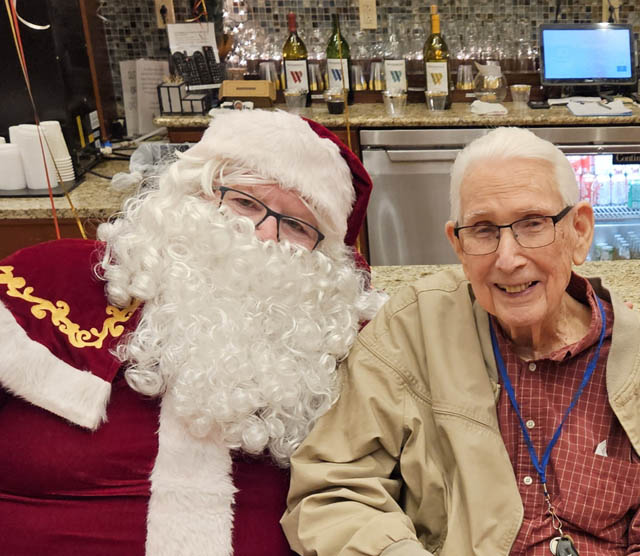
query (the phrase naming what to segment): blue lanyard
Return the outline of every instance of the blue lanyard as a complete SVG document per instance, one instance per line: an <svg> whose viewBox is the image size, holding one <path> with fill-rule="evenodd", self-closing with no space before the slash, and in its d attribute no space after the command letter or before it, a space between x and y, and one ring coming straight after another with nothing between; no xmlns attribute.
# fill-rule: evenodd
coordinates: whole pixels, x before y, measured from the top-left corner
<svg viewBox="0 0 640 556"><path fill-rule="evenodd" d="M560 436L562 428L569 414L574 407L591 377L599 359L600 351L605 336L606 322L606 316L600 299L596 295L596 299L600 311L602 323L598 344L594 355L588 365L583 376L582 381L553 436L546 448L541 463L538 459L532 442L521 414L512 385L506 371L506 367L498 346L496 335L489 316L489 324L493 349L499 371L510 400L515 411L533 464L540 478L542 485L546 488L546 470L552 450Z"/></svg>

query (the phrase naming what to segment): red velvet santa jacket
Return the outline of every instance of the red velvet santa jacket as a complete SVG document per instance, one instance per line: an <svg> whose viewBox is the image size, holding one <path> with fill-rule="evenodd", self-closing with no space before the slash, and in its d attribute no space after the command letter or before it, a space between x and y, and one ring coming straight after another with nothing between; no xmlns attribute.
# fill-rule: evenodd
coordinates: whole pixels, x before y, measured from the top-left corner
<svg viewBox="0 0 640 556"><path fill-rule="evenodd" d="M104 284L92 275L99 243L82 240L62 240L21 250L0 262L0 553L15 556L121 555L214 556L275 556L292 554L279 527L288 487L288 473L267 460L231 454L213 438L193 439L172 416L167 400L147 399L129 388L111 351L137 321L136 306L123 310L110 306L104 296Z"/></svg>

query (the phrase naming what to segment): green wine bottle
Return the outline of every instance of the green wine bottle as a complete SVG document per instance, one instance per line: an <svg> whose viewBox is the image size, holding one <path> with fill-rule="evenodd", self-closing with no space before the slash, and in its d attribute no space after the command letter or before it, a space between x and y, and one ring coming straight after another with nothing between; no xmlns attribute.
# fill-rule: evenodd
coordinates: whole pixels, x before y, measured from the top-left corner
<svg viewBox="0 0 640 556"><path fill-rule="evenodd" d="M353 104L354 98L353 84L350 77L351 69L351 62L349 45L340 31L339 20L337 14L332 14L332 33L329 39L326 51L327 63L327 71L329 79L329 89L347 89L347 100L348 104Z"/></svg>
<svg viewBox="0 0 640 556"><path fill-rule="evenodd" d="M288 25L289 35L284 44L282 52L284 65L285 87L292 90L307 90L307 100L306 105L310 107L311 99L311 95L309 83L308 56L306 46L297 33L297 28L296 15L290 12L287 17L288 21Z"/></svg>
<svg viewBox="0 0 640 556"><path fill-rule="evenodd" d="M449 50L445 41L440 32L440 20L436 5L431 5L431 33L425 42L423 54L425 63L426 77L426 87L428 92L439 94L446 95L445 109L451 107L451 77L449 55Z"/></svg>

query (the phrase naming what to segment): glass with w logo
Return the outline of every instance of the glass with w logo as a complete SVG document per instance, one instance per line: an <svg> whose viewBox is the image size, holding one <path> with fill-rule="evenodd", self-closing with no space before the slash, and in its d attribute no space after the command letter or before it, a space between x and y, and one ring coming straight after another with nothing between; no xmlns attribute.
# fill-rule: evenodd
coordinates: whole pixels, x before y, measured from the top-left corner
<svg viewBox="0 0 640 556"><path fill-rule="evenodd" d="M274 211L260 200L246 192L223 186L214 187L214 191L219 195L220 206L224 206L230 209L236 215L249 218L257 228L265 222L268 218L272 217L276 219L277 229L277 242L285 240L313 251L325 236L313 225L301 219Z"/></svg>
<svg viewBox="0 0 640 556"><path fill-rule="evenodd" d="M384 65L385 89L391 93L405 93L407 89L406 46L403 40L403 31L401 23L399 19L390 14L388 20L389 33L385 43L383 55Z"/></svg>
<svg viewBox="0 0 640 556"><path fill-rule="evenodd" d="M325 40L319 28L314 28L309 35L308 44L308 62L310 89L312 94L324 91L327 86L326 63L326 59Z"/></svg>

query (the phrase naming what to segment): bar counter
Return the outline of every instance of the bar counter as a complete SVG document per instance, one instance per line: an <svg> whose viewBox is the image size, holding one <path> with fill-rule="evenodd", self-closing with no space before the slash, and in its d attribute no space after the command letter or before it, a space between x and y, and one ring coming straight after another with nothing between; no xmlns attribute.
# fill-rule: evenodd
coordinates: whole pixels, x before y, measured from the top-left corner
<svg viewBox="0 0 640 556"><path fill-rule="evenodd" d="M118 191L110 187L110 180L88 173L83 177L81 182L69 195L80 219L94 219L105 220L121 208L122 201L131 194L133 188L123 191ZM51 205L49 197L0 197L0 220L11 219L34 219L51 218ZM101 162L95 167L94 171L109 178L118 172L128 172L129 164L126 160L106 160ZM58 217L62 219L73 219L73 212L66 197L54 197L54 203Z"/></svg>
<svg viewBox="0 0 640 556"><path fill-rule="evenodd" d="M429 111L424 103L408 103L404 116L395 117L389 116L385 113L384 105L380 103L360 103L348 107L350 125L359 128L368 127L467 127L530 126L636 125L640 124L640 107L631 104L627 105L634 113L630 116L614 116L580 117L572 115L566 106L554 106L549 109L516 109L512 103L502 103L509 112L504 115L479 115L472 113L468 103L453 103L450 110L440 111ZM170 129L181 128L194 129L207 127L210 117L206 115L184 115L182 116L161 116L154 119L155 125L164 126ZM344 128L346 124L346 114L338 115L329 114L325 103L314 104L310 107L302 109L300 114L330 128ZM276 105L275 109L286 109L285 105Z"/></svg>

